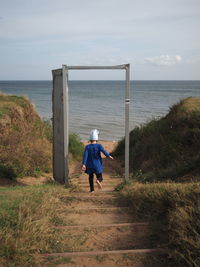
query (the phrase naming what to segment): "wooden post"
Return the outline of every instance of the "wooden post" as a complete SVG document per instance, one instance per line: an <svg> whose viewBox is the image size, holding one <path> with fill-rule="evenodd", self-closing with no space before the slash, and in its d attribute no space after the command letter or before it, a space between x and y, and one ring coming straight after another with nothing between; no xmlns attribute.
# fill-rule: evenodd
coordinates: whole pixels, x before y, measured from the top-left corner
<svg viewBox="0 0 200 267"><path fill-rule="evenodd" d="M129 179L129 113L130 95L130 66L128 63L126 66L126 81L125 98L125 181L127 182Z"/></svg>
<svg viewBox="0 0 200 267"><path fill-rule="evenodd" d="M54 70L52 71L53 77L53 90L52 99L53 107L52 105L53 111L53 175L54 179L60 183L64 184L68 184L68 126L67 128L68 122L68 97L67 74L67 68L64 64L62 69Z"/></svg>

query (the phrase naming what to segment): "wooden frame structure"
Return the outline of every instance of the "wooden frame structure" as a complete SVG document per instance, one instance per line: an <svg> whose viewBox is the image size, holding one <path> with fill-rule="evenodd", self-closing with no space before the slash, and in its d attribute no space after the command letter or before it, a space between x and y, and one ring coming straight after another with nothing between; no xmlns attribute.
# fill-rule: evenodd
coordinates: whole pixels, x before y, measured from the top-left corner
<svg viewBox="0 0 200 267"><path fill-rule="evenodd" d="M54 70L52 70L53 80L52 106L53 116L53 175L54 179L60 183L64 184L68 184L68 155L69 135L68 118L69 114L68 107L68 89L69 91L68 82L68 71L71 70L125 70L126 73L125 78L126 82L125 93L125 181L128 181L129 177L129 115L130 93L130 64L122 64L124 65L108 66L72 66L62 65L62 68Z"/></svg>

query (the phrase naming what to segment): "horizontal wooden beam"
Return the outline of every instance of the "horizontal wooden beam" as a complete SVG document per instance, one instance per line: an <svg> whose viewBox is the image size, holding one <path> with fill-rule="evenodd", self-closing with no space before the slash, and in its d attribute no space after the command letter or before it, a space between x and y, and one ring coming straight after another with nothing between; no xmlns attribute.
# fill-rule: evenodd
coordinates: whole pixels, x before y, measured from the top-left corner
<svg viewBox="0 0 200 267"><path fill-rule="evenodd" d="M122 64L122 65L106 66L70 66L66 65L66 68L69 70L105 70L103 69L108 70L116 70L125 69L130 65L128 64ZM60 74L62 71L62 69L56 69L52 71L56 74Z"/></svg>
<svg viewBox="0 0 200 267"><path fill-rule="evenodd" d="M78 251L72 252L54 253L37 254L36 256L39 257L47 257L54 256L59 257L63 257L84 256L90 256L103 255L107 255L126 254L144 254L148 253L153 254L151 253L160 254L166 254L168 253L167 249L161 248L152 248L150 249L132 249L122 250L118 250L94 251L84 251L76 252Z"/></svg>

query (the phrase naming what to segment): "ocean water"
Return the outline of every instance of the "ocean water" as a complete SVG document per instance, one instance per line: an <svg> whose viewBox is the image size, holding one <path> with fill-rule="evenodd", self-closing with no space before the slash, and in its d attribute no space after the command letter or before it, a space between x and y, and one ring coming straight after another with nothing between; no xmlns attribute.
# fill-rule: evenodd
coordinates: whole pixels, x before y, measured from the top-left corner
<svg viewBox="0 0 200 267"><path fill-rule="evenodd" d="M124 136L125 116L124 108L125 108L124 100L125 94L125 81L105 81L69 81L69 124L70 132L76 132L83 139L88 139L89 130L96 128L100 130L100 140L118 140ZM200 97L200 81L131 81L130 123L130 130L137 126L143 124L154 118L158 118L163 116L168 112L170 107L181 99L188 97ZM0 91L8 94L23 95L28 97L35 106L38 112L42 118L48 119L52 118L52 81L0 81Z"/></svg>

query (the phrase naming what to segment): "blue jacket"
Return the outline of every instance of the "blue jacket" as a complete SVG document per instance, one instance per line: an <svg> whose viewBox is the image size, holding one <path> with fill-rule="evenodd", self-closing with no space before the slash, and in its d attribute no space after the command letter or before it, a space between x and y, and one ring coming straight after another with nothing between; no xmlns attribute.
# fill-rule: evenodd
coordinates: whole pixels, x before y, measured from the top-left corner
<svg viewBox="0 0 200 267"><path fill-rule="evenodd" d="M107 157L111 156L110 155L104 148L101 144L90 144L85 147L85 149L82 164L84 164L86 167L86 171L84 171L88 174L95 173L97 174L102 173L103 169L102 167L102 163L101 152Z"/></svg>

